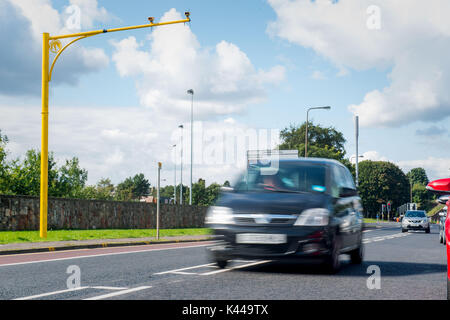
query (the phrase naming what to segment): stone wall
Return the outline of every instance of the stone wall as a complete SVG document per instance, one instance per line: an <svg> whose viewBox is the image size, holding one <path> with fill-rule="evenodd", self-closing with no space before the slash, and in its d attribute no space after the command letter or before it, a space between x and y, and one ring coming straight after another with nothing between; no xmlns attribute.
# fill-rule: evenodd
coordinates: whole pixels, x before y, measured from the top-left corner
<svg viewBox="0 0 450 320"><path fill-rule="evenodd" d="M107 201L93 200L50 198L48 204L48 230L69 229L133 229L156 228L156 204L152 203ZM0 231L31 230L39 230L40 212L39 213L40 202L39 197L23 196L12 196L0 195ZM173 228L203 227L207 207L197 206L160 204L160 229Z"/></svg>

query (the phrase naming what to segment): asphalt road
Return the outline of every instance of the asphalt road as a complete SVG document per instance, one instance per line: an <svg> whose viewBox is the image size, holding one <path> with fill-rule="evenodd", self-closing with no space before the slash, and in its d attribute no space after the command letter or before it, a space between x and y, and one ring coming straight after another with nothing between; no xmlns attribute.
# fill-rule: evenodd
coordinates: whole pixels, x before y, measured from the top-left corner
<svg viewBox="0 0 450 320"><path fill-rule="evenodd" d="M276 300L331 299L434 299L446 300L446 270L445 247L439 243L437 226L433 225L430 234L419 232L401 233L399 225L364 232L365 259L362 265L351 265L346 255L342 255L343 265L341 271L335 275L325 274L316 267L293 264L258 261L233 261L227 269L219 269L209 262L205 253L207 242L112 248L89 249L61 252L26 254L0 257L0 299L26 299L30 300L47 299L56 300L75 299L148 299L207 300L211 299L254 300L267 299ZM374 285L373 272L368 272L371 268L380 269L379 288L369 289L367 283ZM76 276L77 270L80 271L80 287L68 288L67 282ZM74 273L67 274L67 270L71 266ZM69 281L69 285L76 286L77 282Z"/></svg>

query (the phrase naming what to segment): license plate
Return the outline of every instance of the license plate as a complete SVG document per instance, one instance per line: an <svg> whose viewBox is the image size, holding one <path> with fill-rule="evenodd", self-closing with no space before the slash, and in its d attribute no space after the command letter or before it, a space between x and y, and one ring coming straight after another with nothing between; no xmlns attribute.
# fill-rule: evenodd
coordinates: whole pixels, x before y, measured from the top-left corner
<svg viewBox="0 0 450 320"><path fill-rule="evenodd" d="M267 234L259 233L255 234L249 233L245 233L243 234L237 234L236 237L236 243L255 244L282 244L287 242L287 238L286 234Z"/></svg>

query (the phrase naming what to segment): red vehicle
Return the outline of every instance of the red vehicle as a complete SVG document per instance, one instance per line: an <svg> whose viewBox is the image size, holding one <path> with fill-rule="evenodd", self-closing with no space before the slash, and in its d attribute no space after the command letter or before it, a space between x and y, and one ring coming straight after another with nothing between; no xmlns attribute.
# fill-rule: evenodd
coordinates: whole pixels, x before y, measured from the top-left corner
<svg viewBox="0 0 450 320"><path fill-rule="evenodd" d="M447 216L445 222L445 235L446 239L447 261L447 299L450 300L450 199L446 202L447 210ZM448 179L443 179L435 180L429 183L426 188L430 191L436 193L440 195L446 195L450 194L450 178L446 178Z"/></svg>

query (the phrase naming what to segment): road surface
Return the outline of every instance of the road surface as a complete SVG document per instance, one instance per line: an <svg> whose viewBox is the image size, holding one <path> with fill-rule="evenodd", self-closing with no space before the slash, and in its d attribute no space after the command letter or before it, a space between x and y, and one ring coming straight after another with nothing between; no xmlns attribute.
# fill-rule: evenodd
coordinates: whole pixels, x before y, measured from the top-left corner
<svg viewBox="0 0 450 320"><path fill-rule="evenodd" d="M316 268L296 264L276 263L269 261L233 261L227 269L219 269L208 261L204 248L212 242L205 242L94 249L0 256L0 299L13 299L36 300L42 299L59 300L156 299L197 300L201 299L240 300L258 300L263 299L280 300L329 299L446 299L446 265L445 248L438 240L438 226L432 224L431 233L417 232L401 233L400 226L392 224L388 227L364 231L365 259L362 265L351 265L348 258L342 255L342 270L336 275L327 275ZM380 272L379 282L374 281L376 267Z"/></svg>

